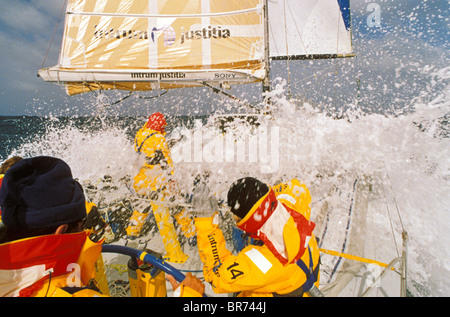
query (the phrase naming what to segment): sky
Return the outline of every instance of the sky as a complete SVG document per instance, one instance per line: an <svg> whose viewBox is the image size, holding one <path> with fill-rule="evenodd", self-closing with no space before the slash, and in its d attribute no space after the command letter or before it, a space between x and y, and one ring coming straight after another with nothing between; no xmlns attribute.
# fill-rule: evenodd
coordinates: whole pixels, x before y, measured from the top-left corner
<svg viewBox="0 0 450 317"><path fill-rule="evenodd" d="M356 79L358 77L358 94L364 101L364 106L375 111L380 107L407 108L413 94L420 94L420 84L433 69L443 68L449 65L449 17L449 0L351 0L351 9L353 44L357 57L349 61L336 62L337 67L348 70L340 73L340 80L345 89L340 88L341 102L348 104L354 94ZM91 115L99 110L99 99L93 94L70 97L66 96L63 87L45 82L37 77L37 71L43 66L54 66L57 62L62 34L63 20L57 24L64 0L2 0L2 8L0 14L0 55L4 61L0 67L0 115ZM191 104L189 114L206 114L220 104L219 97L207 92L200 99L199 89L187 91L180 92L170 92L156 101L128 100L122 103L119 114L145 115L149 111L162 107L177 114L183 114L184 105ZM297 93L317 104L327 105L340 100L323 97L330 93L330 85L321 85L301 81L306 76L310 63L298 65L298 81L293 86ZM235 93L247 93L244 88L236 88ZM336 95L336 84L332 84L332 94ZM336 78L328 76L334 83ZM323 67L328 67L325 61ZM107 97L114 99L115 95Z"/></svg>

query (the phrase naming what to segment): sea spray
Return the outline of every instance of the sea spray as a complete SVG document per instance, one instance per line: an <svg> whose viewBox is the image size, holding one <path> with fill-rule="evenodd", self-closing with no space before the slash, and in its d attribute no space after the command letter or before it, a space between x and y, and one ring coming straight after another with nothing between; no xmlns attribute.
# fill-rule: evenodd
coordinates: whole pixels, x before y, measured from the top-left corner
<svg viewBox="0 0 450 317"><path fill-rule="evenodd" d="M441 296L449 293L450 269L447 264L450 259L448 227L449 219L449 174L450 141L448 130L448 107L449 103L448 68L438 69L429 68L429 83L423 94L412 96L409 102L414 111L398 113L397 115L365 114L349 109L344 117L338 120L305 102L293 102L286 97L283 86L276 86L271 96L273 107L271 116L262 118L257 127L241 121L224 132L212 124L212 118L206 121L199 117L196 125L177 127L168 132L167 138L175 140L173 149L185 146L190 139L185 136L201 128L208 144L228 138L237 140L261 135L263 130L278 128L278 167L269 171L261 169L260 163L249 160L226 162L212 159L189 162L180 160L175 163L175 178L184 192L190 193L197 175L203 175L219 201L225 202L229 184L243 176L255 176L270 184L297 178L310 188L312 197L312 219L321 222L317 227L328 231L315 234L320 238L324 236L321 246L341 251L349 222L352 231L352 210L355 201L353 187L359 184L370 189L368 206L366 243L371 246L366 256L387 263L401 251L401 233L404 228L408 233L408 289L411 295L430 295ZM144 118L130 118L127 123L121 123L119 118L100 120L93 118L50 118L39 120L45 128L33 137L27 137L8 154L29 157L39 155L52 155L66 160L72 168L74 176L84 183L96 183L106 175L110 176L117 188L107 199L113 201L119 197L127 197L131 193L125 185L134 176L144 159L134 152L133 135L145 122ZM323 277L329 277L338 260L324 258ZM170 124L176 127L178 118L172 117ZM432 97L426 92L432 90Z"/></svg>

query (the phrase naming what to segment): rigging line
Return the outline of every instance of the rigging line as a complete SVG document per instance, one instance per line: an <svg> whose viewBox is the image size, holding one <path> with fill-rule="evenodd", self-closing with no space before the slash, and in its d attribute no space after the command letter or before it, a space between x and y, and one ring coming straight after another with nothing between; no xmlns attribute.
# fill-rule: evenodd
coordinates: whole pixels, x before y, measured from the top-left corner
<svg viewBox="0 0 450 317"><path fill-rule="evenodd" d="M341 66L337 66L334 64L327 67L322 70L315 73L303 79L298 81L300 83L305 81L311 78L315 79L313 80L318 80L318 76L324 76L331 72L328 71L330 70L336 66L337 67L343 67ZM299 95L301 97L305 96L304 97L303 99L307 99L305 94L312 90L312 89L316 87L313 84L309 89L305 90L304 90L303 94L296 94ZM327 70L327 73L323 74L322 73L326 72Z"/></svg>
<svg viewBox="0 0 450 317"><path fill-rule="evenodd" d="M342 1L338 0L338 4L339 8L337 15L337 28L336 45L336 53L338 56L339 52L339 44L340 26L340 15L342 15L341 10L341 2ZM335 72L337 78L339 68L339 64L338 66L337 60L334 61L335 71ZM338 88L335 86L334 85L333 101L337 99L336 98Z"/></svg>
<svg viewBox="0 0 450 317"><path fill-rule="evenodd" d="M287 68L288 86L288 90L289 98L292 98L291 91L290 71L290 62L288 44L287 33L287 28L286 9L286 0L283 1L284 18L285 36L286 56L287 56L286 63Z"/></svg>
<svg viewBox="0 0 450 317"><path fill-rule="evenodd" d="M355 104L358 108L361 97L361 88L360 90L361 85L360 78L359 73L360 75L360 70L358 56L355 56L356 70L356 89Z"/></svg>
<svg viewBox="0 0 450 317"><path fill-rule="evenodd" d="M160 95L145 97L147 96L138 96L138 98L146 100L151 99L157 98L162 96L168 92L168 90L167 90L163 92L159 94Z"/></svg>
<svg viewBox="0 0 450 317"><path fill-rule="evenodd" d="M342 15L341 8L341 1L339 0L338 3L339 8L338 12L337 25L337 30L336 47L336 53L338 56L339 52L339 44L340 26L340 15Z"/></svg>
<svg viewBox="0 0 450 317"><path fill-rule="evenodd" d="M317 75L329 70L330 69L331 69L335 67L343 67L341 66L336 66L336 64L332 64L334 65L331 65L325 68L324 69L317 72L312 75L309 76L299 81L301 82L309 79L313 77L317 77ZM327 74L322 74L325 75Z"/></svg>
<svg viewBox="0 0 450 317"><path fill-rule="evenodd" d="M353 212L355 199L356 185L358 181L358 178L356 178L353 184L353 191L350 205L348 215L348 219L345 233L345 237L344 242L342 246L341 253L344 253L345 250L347 245L348 236L350 229L352 214ZM342 259L342 257L339 257L339 258L332 271L332 272L329 277L328 282L329 284L331 281L333 276L336 272L338 267L339 266Z"/></svg>
<svg viewBox="0 0 450 317"><path fill-rule="evenodd" d="M129 91L129 94L113 102L110 102L110 97L103 92L104 90L101 84L102 83L97 82L100 88L99 90L93 89L89 83L85 82L84 84L90 91L91 92L95 93L97 100L101 96L106 96L107 100L107 102L103 102L101 99L100 102L102 102L101 108L100 106L98 111L96 117L98 117L101 111L102 111L108 107L115 105L127 99L132 96L133 91Z"/></svg>
<svg viewBox="0 0 450 317"><path fill-rule="evenodd" d="M389 206L387 202L387 196L383 184L381 184L382 186L383 191L386 202L386 207L388 215L389 222L391 227L391 231L393 238L397 254L398 258L400 256L399 254L397 242L395 237L394 230L390 213Z"/></svg>
<svg viewBox="0 0 450 317"><path fill-rule="evenodd" d="M326 218L324 228L321 236L318 240L319 247L322 247L322 245L324 242L326 233L327 233L329 221L330 219L330 209L329 209L327 201L325 201L324 206L326 203ZM311 203L311 205L312 205L327 198L325 198L325 197L323 198ZM334 190L337 191L337 188ZM323 209L323 206L322 207Z"/></svg>
<svg viewBox="0 0 450 317"><path fill-rule="evenodd" d="M405 230L402 219L397 202L395 198L394 192L391 185L391 181L387 172L386 168L385 167L386 177L387 177L389 186L393 197L394 203L396 207L397 212L400 222L403 232L405 232Z"/></svg>
<svg viewBox="0 0 450 317"><path fill-rule="evenodd" d="M264 69L265 75L262 81L262 87L263 97L267 104L271 103L270 97L268 98L263 94L271 91L271 80L270 57L270 48L269 21L268 4L268 0L264 0L263 7L263 13L262 18L264 30Z"/></svg>
<svg viewBox="0 0 450 317"><path fill-rule="evenodd" d="M301 34L297 25L296 21L294 19L294 24L297 31L297 33L299 36L300 41L302 46L305 53L305 55L311 55L307 53L306 47L303 41ZM292 12L292 10L289 5L289 3L287 3L289 11Z"/></svg>
<svg viewBox="0 0 450 317"><path fill-rule="evenodd" d="M201 84L211 89L212 89L213 92L224 95L225 96L242 104L246 106L252 108L250 109L254 109L257 107L245 101L238 98L239 97L234 96L215 86L210 84L205 81L202 81Z"/></svg>
<svg viewBox="0 0 450 317"><path fill-rule="evenodd" d="M112 103L110 103L110 106L115 105L127 99L131 96L133 91L130 91L129 94L116 101Z"/></svg>
<svg viewBox="0 0 450 317"><path fill-rule="evenodd" d="M329 210L327 207L327 211L326 218L325 227L319 242L319 247L322 247L325 237L325 236L327 232L329 221Z"/></svg>
<svg viewBox="0 0 450 317"><path fill-rule="evenodd" d="M42 68L43 68L49 53L50 48L52 44L55 34L61 19L62 15L63 12L66 6L67 0L65 0L61 8L57 23L56 24L48 47L43 61L41 67Z"/></svg>
<svg viewBox="0 0 450 317"><path fill-rule="evenodd" d="M339 252L332 250L321 248L319 248L319 251L325 254L344 258L356 261L365 263L374 264L385 268L388 267L388 264L378 261L372 259L366 258L361 257L350 254ZM395 268L391 268L392 271Z"/></svg>
<svg viewBox="0 0 450 317"><path fill-rule="evenodd" d="M304 50L306 55L308 55L307 52L305 45L302 38L301 34L297 25L296 21L294 19L294 25L297 31L298 36L299 34L299 39ZM336 55L339 55L339 35L340 25L339 20L340 22L339 15L337 20L338 22L338 27L337 42L337 46ZM322 72L328 69L328 68L332 68L336 66L336 72L337 74L338 67L342 67L337 65L337 60L335 64L328 67L322 71ZM302 81L306 80L312 77L315 77L315 74L303 79ZM289 12L292 12L292 10L289 4L289 2L287 2L287 7L288 5ZM340 10L339 9L338 15L340 14ZM286 18L286 14L284 14L285 16L285 20ZM284 2L285 3L286 5L286 2Z"/></svg>

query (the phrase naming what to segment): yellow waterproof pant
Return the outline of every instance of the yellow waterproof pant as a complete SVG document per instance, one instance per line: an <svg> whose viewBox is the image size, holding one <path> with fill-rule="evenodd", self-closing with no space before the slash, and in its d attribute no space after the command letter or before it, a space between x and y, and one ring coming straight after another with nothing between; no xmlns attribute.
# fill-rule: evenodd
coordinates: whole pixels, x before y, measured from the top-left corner
<svg viewBox="0 0 450 317"><path fill-rule="evenodd" d="M196 233L195 226L194 222L193 221L189 216L187 211L184 208L183 210L173 215L174 217L181 229L181 231L185 237L189 239L190 238L194 237Z"/></svg>
<svg viewBox="0 0 450 317"><path fill-rule="evenodd" d="M170 262L178 263L182 263L186 261L188 256L182 251L169 207L165 206L165 202L171 193L166 189L158 193L159 199L150 203L156 220L159 231L163 239L164 246L167 253L165 259ZM144 195L148 195L153 192L158 192L158 189L163 188L168 184L162 169L158 165L151 167L145 166L140 170L139 174L134 177L134 187L137 193ZM180 227L181 231L188 239L195 235L195 225L184 209L173 215ZM133 225L140 222L138 220L146 219L139 212L135 211L130 220L130 225ZM142 226L138 225L132 228L127 228L127 235L130 231L134 236L138 236Z"/></svg>
<svg viewBox="0 0 450 317"><path fill-rule="evenodd" d="M159 205L156 203L151 203L151 204L158 228L163 240L166 252L164 259L169 262L178 263L184 263L188 258L181 248L173 221L172 220L169 209L167 207Z"/></svg>

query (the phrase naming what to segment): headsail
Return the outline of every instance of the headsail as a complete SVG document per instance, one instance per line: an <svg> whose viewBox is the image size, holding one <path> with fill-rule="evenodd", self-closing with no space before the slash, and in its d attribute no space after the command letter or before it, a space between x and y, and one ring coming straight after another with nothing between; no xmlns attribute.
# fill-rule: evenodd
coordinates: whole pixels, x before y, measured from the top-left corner
<svg viewBox="0 0 450 317"><path fill-rule="evenodd" d="M278 59L330 58L348 56L352 54L349 14L349 0L188 0L67 0L64 33L58 65L39 70L39 76L46 81L65 84L69 95L100 89L141 90L164 89L201 86L205 84L216 86L264 81L268 82L269 58Z"/></svg>
<svg viewBox="0 0 450 317"><path fill-rule="evenodd" d="M39 76L48 81L66 83L68 95L98 89L146 90L198 86L204 81L211 83L242 83L260 81L264 76L264 56L263 51L264 33L262 7L262 0L239 1L203 0L190 1L170 0L136 0L132 1L116 0L69 0L67 7L63 39L58 66L39 70Z"/></svg>
<svg viewBox="0 0 450 317"><path fill-rule="evenodd" d="M269 21L270 57L273 59L317 59L346 57L353 56L350 19L350 7L349 0L270 0L268 3Z"/></svg>

